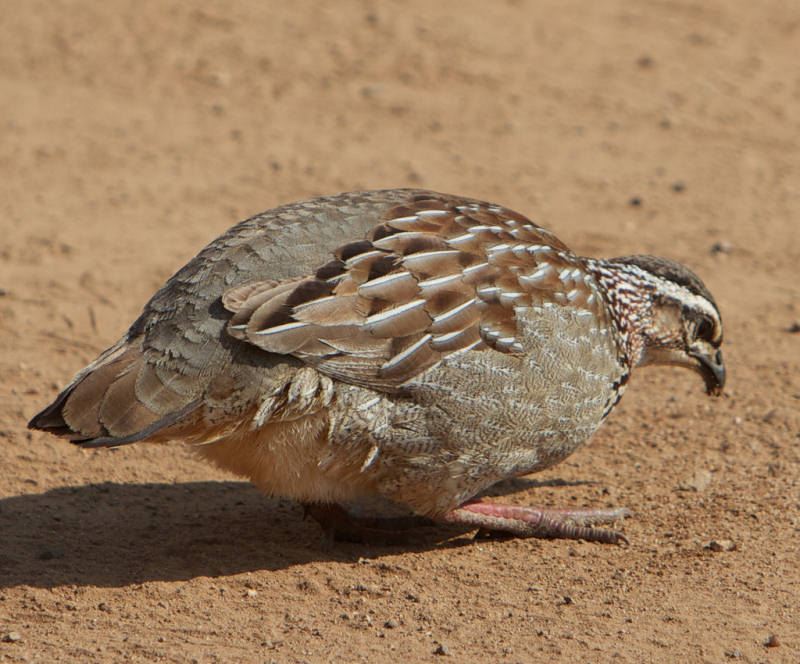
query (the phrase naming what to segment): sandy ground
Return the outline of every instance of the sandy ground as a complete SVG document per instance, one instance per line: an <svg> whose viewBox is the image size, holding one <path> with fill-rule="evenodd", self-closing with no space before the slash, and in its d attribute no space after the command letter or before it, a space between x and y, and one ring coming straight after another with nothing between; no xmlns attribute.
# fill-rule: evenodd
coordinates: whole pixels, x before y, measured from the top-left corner
<svg viewBox="0 0 800 664"><path fill-rule="evenodd" d="M200 9L175 0L78 2L32 0L6 3L0 16L0 659L4 661L437 661L799 662L800 658L800 334L789 331L800 322L800 7L795 1L508 2L208 2ZM297 505L260 496L251 486L204 465L179 445L86 452L24 426L80 366L117 338L164 279L231 223L263 209L315 194L391 186L420 186L502 202L546 224L578 251L600 255L648 252L676 257L696 269L715 293L725 317L730 386L724 399L707 399L696 376L677 370L642 370L612 418L587 447L547 473L498 488L515 502L554 505L626 505L637 513L625 526L628 548L556 541L436 540L402 548L327 543Z"/></svg>

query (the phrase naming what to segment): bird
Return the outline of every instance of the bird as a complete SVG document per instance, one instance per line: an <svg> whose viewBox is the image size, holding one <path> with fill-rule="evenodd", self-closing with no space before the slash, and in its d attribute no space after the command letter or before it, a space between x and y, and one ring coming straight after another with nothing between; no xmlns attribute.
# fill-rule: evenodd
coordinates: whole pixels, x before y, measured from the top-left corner
<svg viewBox="0 0 800 664"><path fill-rule="evenodd" d="M650 365L678 365L698 372L709 395L720 395L725 383L721 313L706 285L690 269L670 259L641 254L608 259L579 256L551 232L503 205L421 189L387 189L344 193L282 205L241 222L207 245L156 292L124 335L75 376L54 401L31 419L28 427L64 437L83 448L113 447L140 442L183 441L220 468L250 479L264 494L296 500L325 526L342 533L387 531L387 522L358 516L357 506L375 499L423 522L523 537L562 538L620 544L628 541L613 525L630 513L624 508L565 509L493 503L481 495L498 482L543 470L563 460L590 439L622 397L634 368Z"/></svg>

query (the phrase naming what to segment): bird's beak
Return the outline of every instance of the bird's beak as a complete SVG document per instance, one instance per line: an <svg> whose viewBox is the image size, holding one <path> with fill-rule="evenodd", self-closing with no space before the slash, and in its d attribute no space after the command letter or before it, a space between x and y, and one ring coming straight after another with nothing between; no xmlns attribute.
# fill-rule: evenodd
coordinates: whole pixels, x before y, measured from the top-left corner
<svg viewBox="0 0 800 664"><path fill-rule="evenodd" d="M726 373L721 351L722 350L710 348L692 348L689 354L696 359L698 363L697 368L705 382L707 393L710 395L721 395L726 379Z"/></svg>

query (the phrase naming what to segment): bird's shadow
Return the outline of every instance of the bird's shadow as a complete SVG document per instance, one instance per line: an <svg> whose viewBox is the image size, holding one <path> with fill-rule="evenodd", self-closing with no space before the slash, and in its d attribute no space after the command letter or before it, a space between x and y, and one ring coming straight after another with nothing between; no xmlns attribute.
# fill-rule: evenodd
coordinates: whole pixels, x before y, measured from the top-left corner
<svg viewBox="0 0 800 664"><path fill-rule="evenodd" d="M353 562L362 557L374 557L397 552L399 547L329 542L315 522L303 518L303 508L288 501L265 498L248 483L207 481L176 484L157 483L139 484L104 483L54 489L43 493L27 494L0 499L0 588L24 585L49 588L66 584L116 587L156 580L168 581L185 580L200 576L225 576L249 571L282 569L319 560ZM468 545L468 538L453 538L452 531L436 529L426 537L413 539L401 550L417 550ZM570 484L558 480L547 482L519 479L497 484L488 495L496 496L536 486L562 486Z"/></svg>

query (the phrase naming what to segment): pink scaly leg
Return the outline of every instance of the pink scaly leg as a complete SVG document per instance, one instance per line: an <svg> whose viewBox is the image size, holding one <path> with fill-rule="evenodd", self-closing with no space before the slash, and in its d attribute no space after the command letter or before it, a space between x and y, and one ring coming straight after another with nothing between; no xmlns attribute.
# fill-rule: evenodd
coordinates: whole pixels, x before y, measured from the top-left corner
<svg viewBox="0 0 800 664"><path fill-rule="evenodd" d="M629 542L623 534L615 530L593 527L593 524L611 523L630 515L626 508L604 509L558 509L515 506L476 501L470 501L445 514L441 520L447 523L465 525L492 531L499 531L522 537L578 539L594 542L618 544Z"/></svg>

